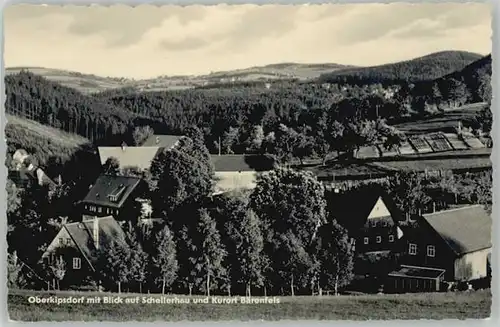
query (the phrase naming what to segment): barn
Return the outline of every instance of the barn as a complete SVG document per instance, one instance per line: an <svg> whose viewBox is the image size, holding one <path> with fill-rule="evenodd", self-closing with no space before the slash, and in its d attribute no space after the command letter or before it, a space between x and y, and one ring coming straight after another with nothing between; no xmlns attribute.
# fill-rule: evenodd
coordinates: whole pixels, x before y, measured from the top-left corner
<svg viewBox="0 0 500 327"><path fill-rule="evenodd" d="M400 267L388 275L388 286L401 290L423 291L427 289L422 285L408 289L410 280L422 280L428 277L429 271L434 271L435 275L430 276L435 280L439 280L451 283L473 283L490 277L489 259L492 247L491 236L492 218L481 205L471 205L424 215L418 218L416 224L404 228L404 236L400 243ZM410 273L405 272L408 265L414 268ZM400 282L405 278L405 283Z"/></svg>

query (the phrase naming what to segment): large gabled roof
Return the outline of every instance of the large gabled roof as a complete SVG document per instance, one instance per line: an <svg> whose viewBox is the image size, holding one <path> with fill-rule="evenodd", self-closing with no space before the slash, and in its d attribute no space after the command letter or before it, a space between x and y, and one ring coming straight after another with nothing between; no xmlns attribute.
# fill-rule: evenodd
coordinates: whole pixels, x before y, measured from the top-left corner
<svg viewBox="0 0 500 327"><path fill-rule="evenodd" d="M112 241L119 242L125 242L125 235L123 230L115 219L111 216L96 218L79 222L68 223L63 226L66 230L82 254L95 270L95 264L98 259L98 250L95 244L93 228L94 228L94 219L97 219L98 232L99 238L99 249L104 250L109 247Z"/></svg>
<svg viewBox="0 0 500 327"><path fill-rule="evenodd" d="M492 246L491 236L492 220L490 216L481 205L474 205L448 210L442 211L430 214L424 214L423 218L441 237L450 248L458 255L464 254L488 248Z"/></svg>
<svg viewBox="0 0 500 327"><path fill-rule="evenodd" d="M336 219L339 223L349 230L353 231L361 228L365 225L370 214L379 199L383 201L390 213L393 220L399 220L398 212L393 202L381 187L371 186L352 190L335 192L335 190L327 191L326 196L328 209L332 217Z"/></svg>
<svg viewBox="0 0 500 327"><path fill-rule="evenodd" d="M108 206L109 207L120 208L135 189L141 181L141 179L136 177L104 175L100 175L85 197L81 202L91 204Z"/></svg>
<svg viewBox="0 0 500 327"><path fill-rule="evenodd" d="M214 168L215 172L231 172L254 171L268 171L273 169L274 165L274 161L271 157L263 155L212 155L211 158Z"/></svg>
<svg viewBox="0 0 500 327"><path fill-rule="evenodd" d="M104 164L109 157L113 157L117 159L121 168L130 167L137 167L141 169L149 169L152 161L158 152L160 147L156 146L152 146L134 147L122 146L124 147L99 147L98 150L100 158L101 164Z"/></svg>
<svg viewBox="0 0 500 327"><path fill-rule="evenodd" d="M156 134L151 136L140 146L143 147L160 147L169 149L174 147L178 144L176 143L184 136L170 135L160 135Z"/></svg>

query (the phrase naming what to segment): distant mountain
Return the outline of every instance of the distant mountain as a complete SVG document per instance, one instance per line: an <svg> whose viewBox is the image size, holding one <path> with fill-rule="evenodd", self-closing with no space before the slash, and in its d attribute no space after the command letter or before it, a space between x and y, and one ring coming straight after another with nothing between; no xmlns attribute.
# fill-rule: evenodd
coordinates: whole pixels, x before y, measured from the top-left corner
<svg viewBox="0 0 500 327"><path fill-rule="evenodd" d="M492 59L491 54L488 55L483 57L473 62L465 67L461 70L452 73L442 77L437 80L445 80L453 78L458 80L462 80L465 84L469 84L476 81L481 76L485 75L492 76Z"/></svg>
<svg viewBox="0 0 500 327"><path fill-rule="evenodd" d="M405 61L369 67L351 68L338 70L334 72L321 75L319 80L324 82L335 83L363 84L382 83L415 82L428 80L432 80L462 69L473 62L481 58L479 54L462 51L443 51Z"/></svg>
<svg viewBox="0 0 500 327"><path fill-rule="evenodd" d="M43 77L50 81L56 82L64 86L76 89L85 94L98 92L109 89L119 88L130 85L134 81L124 78L119 78L103 77L94 75L57 69L37 67L12 67L10 68L5 68L6 76L20 73L22 71L28 71L32 73Z"/></svg>
<svg viewBox="0 0 500 327"><path fill-rule="evenodd" d="M457 99L462 103L487 102L491 101L492 92L491 88L492 62L491 54L474 61L462 69L433 80L416 83L413 92L415 96L427 97L435 101L440 99L453 98Z"/></svg>
<svg viewBox="0 0 500 327"><path fill-rule="evenodd" d="M123 78L117 78L103 77L87 74L56 69L33 67L20 67L6 68L6 75L17 74L24 70L58 83L64 86L73 88L85 94L101 92L102 91L120 88L125 88L134 89L140 91L160 91L178 89L184 89L228 83L240 83L285 80L308 80L316 78L325 73L347 68L352 67L342 65L325 63L318 64L281 63L271 65L226 71L214 72L210 74L197 76L159 76L151 79L135 80Z"/></svg>

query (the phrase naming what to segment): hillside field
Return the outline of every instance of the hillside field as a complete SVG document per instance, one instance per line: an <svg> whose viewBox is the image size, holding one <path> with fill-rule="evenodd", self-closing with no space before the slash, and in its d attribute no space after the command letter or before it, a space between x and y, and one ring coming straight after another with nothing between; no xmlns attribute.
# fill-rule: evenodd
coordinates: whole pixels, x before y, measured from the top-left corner
<svg viewBox="0 0 500 327"><path fill-rule="evenodd" d="M280 303L242 304L239 297L216 297L225 302L233 298L236 303L217 304L212 302L212 297L208 298L208 303L192 304L194 297L135 294L119 295L115 293L85 293L12 291L8 297L9 319L17 321L145 321L177 321L188 320L192 321L213 320L279 320L283 319L298 320L377 320L400 319L404 320L415 319L483 319L489 317L491 312L491 294L490 289L472 292L403 294L399 295L376 295L322 296L271 297L267 298L276 300ZM106 296L126 298L139 297L139 304L128 303L118 304L29 304L27 298L32 295L45 298L52 296L61 298L71 296L76 298L83 297L84 303L87 298L97 296L102 298ZM190 299L192 303L182 303L142 304L142 297L153 299Z"/></svg>

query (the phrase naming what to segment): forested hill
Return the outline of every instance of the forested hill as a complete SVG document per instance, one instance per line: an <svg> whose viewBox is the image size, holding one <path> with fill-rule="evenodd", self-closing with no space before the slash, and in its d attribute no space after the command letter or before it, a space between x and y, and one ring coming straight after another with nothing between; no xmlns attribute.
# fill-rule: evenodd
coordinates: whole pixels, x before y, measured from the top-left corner
<svg viewBox="0 0 500 327"><path fill-rule="evenodd" d="M28 118L49 126L55 127L65 131L81 135L89 139L93 142L126 132L127 128L131 122L133 115L129 112L93 97L84 95L72 88L66 87L31 73L22 71L18 74L10 75L5 77L6 91L6 112L14 115Z"/></svg>
<svg viewBox="0 0 500 327"><path fill-rule="evenodd" d="M415 82L428 80L432 80L462 69L473 62L481 58L479 54L462 51L443 51L410 60L376 66L344 69L321 75L319 80L323 82L334 83L344 83L362 85L376 83L388 83Z"/></svg>
<svg viewBox="0 0 500 327"><path fill-rule="evenodd" d="M14 115L31 119L44 124L86 137L95 144L118 145L129 136L135 127L149 125L158 134L183 134L188 126L198 125L204 133L206 144L212 153L217 153L222 146L222 153L245 153L250 146L253 138L272 135L281 124L312 137L328 115L332 115L332 119L342 121L346 119L358 122L364 119L373 120L384 117L390 124L402 117L436 112L442 109L459 107L464 104L487 101L490 93L491 55L464 66L457 72L437 79L414 83L402 82L385 85L378 83L361 85L337 84L328 84L313 82L292 82L272 84L269 88L260 86L245 87L236 85L224 88L145 92L132 88L116 89L93 95L84 95L75 90L26 72L6 76L6 112Z"/></svg>
<svg viewBox="0 0 500 327"><path fill-rule="evenodd" d="M491 83L492 66L491 68L492 59L490 54L468 65L462 69L431 81L425 81L415 84L413 91L414 97L420 97L425 98L427 102L441 103L445 98L452 98L462 104L467 102L471 103L478 102L487 102L491 101L492 92Z"/></svg>

